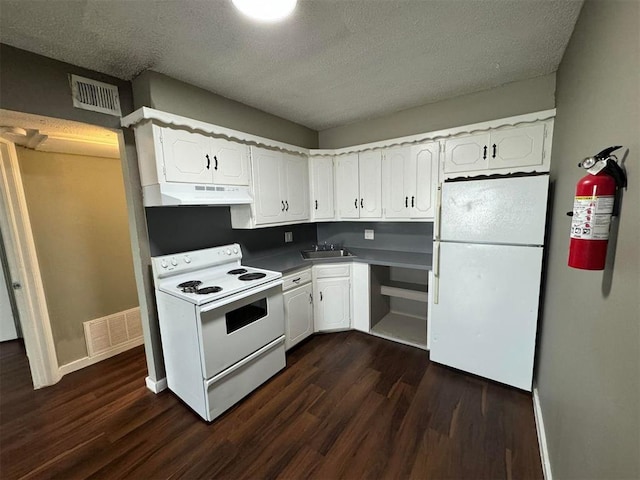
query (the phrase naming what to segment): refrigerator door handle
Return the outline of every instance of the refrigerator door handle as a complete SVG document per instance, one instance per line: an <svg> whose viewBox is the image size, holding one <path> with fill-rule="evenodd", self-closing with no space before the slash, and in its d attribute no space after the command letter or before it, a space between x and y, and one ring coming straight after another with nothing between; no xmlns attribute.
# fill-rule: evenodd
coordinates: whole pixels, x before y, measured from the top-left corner
<svg viewBox="0 0 640 480"><path fill-rule="evenodd" d="M440 243L441 242L437 241L434 243L433 264L434 283L433 288L433 304L438 304L439 298L439 276L440 264Z"/></svg>
<svg viewBox="0 0 640 480"><path fill-rule="evenodd" d="M441 212L442 188L442 183L439 183L437 187L436 194L434 222L434 239L439 242L440 239Z"/></svg>

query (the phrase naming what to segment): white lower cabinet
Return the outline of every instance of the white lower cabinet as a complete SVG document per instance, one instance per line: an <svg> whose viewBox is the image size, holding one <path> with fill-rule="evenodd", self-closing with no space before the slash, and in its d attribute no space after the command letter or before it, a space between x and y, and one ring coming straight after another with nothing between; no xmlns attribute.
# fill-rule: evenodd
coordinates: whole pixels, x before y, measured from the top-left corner
<svg viewBox="0 0 640 480"><path fill-rule="evenodd" d="M327 331L345 330L351 328L351 264L340 263L340 264L317 265L312 267L313 280L314 316L315 330L320 332Z"/></svg>
<svg viewBox="0 0 640 480"><path fill-rule="evenodd" d="M311 281L311 269L304 270L295 272L283 277L283 295L285 319L285 350L289 349L314 333L313 291L313 287Z"/></svg>

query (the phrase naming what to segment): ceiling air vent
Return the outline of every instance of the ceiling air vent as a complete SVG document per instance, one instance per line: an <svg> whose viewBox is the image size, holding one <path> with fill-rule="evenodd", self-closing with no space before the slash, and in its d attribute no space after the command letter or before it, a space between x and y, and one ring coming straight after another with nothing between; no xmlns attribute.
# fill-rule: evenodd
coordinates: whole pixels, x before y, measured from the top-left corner
<svg viewBox="0 0 640 480"><path fill-rule="evenodd" d="M74 107L87 110L103 113L120 117L121 113L118 91L117 86L74 75L71 75L71 82L73 102Z"/></svg>

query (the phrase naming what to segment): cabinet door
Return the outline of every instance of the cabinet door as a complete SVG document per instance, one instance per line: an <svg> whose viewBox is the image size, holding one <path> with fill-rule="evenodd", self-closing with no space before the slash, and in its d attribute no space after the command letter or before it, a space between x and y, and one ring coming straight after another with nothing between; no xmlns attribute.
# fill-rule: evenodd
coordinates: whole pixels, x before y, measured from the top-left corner
<svg viewBox="0 0 640 480"><path fill-rule="evenodd" d="M409 192L409 204L411 208L411 218L433 218L434 214L435 194L437 186L438 177L439 155L439 145L437 142L413 147L411 169L407 174L414 173L410 178L413 180Z"/></svg>
<svg viewBox="0 0 640 480"><path fill-rule="evenodd" d="M334 180L333 157L317 157L310 159L311 169L311 209L313 220L326 220L334 218Z"/></svg>
<svg viewBox="0 0 640 480"><path fill-rule="evenodd" d="M490 155L489 148L489 133L482 133L449 140L445 141L445 157L444 172L447 173L483 170L488 168Z"/></svg>
<svg viewBox="0 0 640 480"><path fill-rule="evenodd" d="M359 181L360 203L360 218L380 218L382 215L382 197L381 188L382 184L381 171L382 156L380 151L375 152L367 152L359 154Z"/></svg>
<svg viewBox="0 0 640 480"><path fill-rule="evenodd" d="M340 218L358 218L360 213L359 202L358 167L358 154L350 155L337 157L336 164L336 202L337 216Z"/></svg>
<svg viewBox="0 0 640 480"><path fill-rule="evenodd" d="M410 147L402 147L388 150L385 154L383 162L384 181L383 182L383 202L385 218L409 218L410 214L410 197L412 194L408 184L410 182L415 182L415 166L415 162L412 162L411 156L412 152Z"/></svg>
<svg viewBox="0 0 640 480"><path fill-rule="evenodd" d="M490 152L489 167L492 169L542 165L543 161L544 123L535 125L518 127L491 132L490 143Z"/></svg>
<svg viewBox="0 0 640 480"><path fill-rule="evenodd" d="M248 154L249 150L248 146L223 139L211 139L211 150L213 166L213 183L223 185L249 185Z"/></svg>
<svg viewBox="0 0 640 480"><path fill-rule="evenodd" d="M350 282L349 278L330 278L316 280L314 287L314 303L315 325L317 331L326 331L344 329L350 328Z"/></svg>
<svg viewBox="0 0 640 480"><path fill-rule="evenodd" d="M283 190L283 182L284 176L281 172L282 155L281 153L255 147L252 147L252 159L254 171L253 181L254 183L254 196L255 220L256 224L275 223L285 221L286 217Z"/></svg>
<svg viewBox="0 0 640 480"><path fill-rule="evenodd" d="M312 283L305 285L283 293L285 320L285 347L287 350L312 334L314 330L313 313L312 288Z"/></svg>
<svg viewBox="0 0 640 480"><path fill-rule="evenodd" d="M284 194L286 221L300 221L309 219L309 181L308 162L306 157L284 153L282 158L285 177Z"/></svg>
<svg viewBox="0 0 640 480"><path fill-rule="evenodd" d="M210 138L196 133L192 133L180 130L165 128L162 132L162 136L165 176L167 182L200 183L212 183L213 160L210 151Z"/></svg>

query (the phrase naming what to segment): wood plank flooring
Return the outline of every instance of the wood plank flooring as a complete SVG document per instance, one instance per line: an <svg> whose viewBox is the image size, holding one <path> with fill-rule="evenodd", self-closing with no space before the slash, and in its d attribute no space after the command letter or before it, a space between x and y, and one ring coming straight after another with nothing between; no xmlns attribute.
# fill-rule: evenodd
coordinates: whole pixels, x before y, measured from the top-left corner
<svg viewBox="0 0 640 480"><path fill-rule="evenodd" d="M23 347L18 341L0 343L0 479L37 478L91 478L172 479L176 478L269 479L273 478L356 479L414 478L419 479L542 479L542 474L530 395L431 363L427 352L356 332L317 335L288 354L288 368L210 425L200 419L167 390L155 396L144 385L146 367L142 346L63 378L57 385L33 392Z"/></svg>

